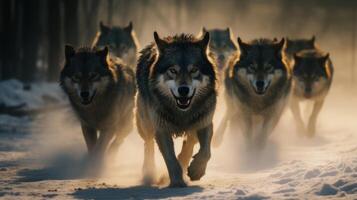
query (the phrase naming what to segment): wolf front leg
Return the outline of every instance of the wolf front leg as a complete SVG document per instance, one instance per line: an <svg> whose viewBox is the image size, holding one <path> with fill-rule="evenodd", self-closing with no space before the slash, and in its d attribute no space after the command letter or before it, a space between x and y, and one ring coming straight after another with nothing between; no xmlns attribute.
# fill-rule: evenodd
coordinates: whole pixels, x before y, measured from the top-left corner
<svg viewBox="0 0 357 200"><path fill-rule="evenodd" d="M229 113L229 109L227 109L227 110L217 130L218 131L215 131L212 144L214 148L215 147L216 148L220 146L223 140L224 135L229 121L230 121L231 117L232 117L230 111Z"/></svg>
<svg viewBox="0 0 357 200"><path fill-rule="evenodd" d="M178 154L178 159L184 172L187 172L187 168L191 159L193 154L193 150L196 143L198 142L197 137L197 133L192 131L193 132L190 132L186 133L186 138L184 142L183 143L181 151L179 155Z"/></svg>
<svg viewBox="0 0 357 200"><path fill-rule="evenodd" d="M101 160L103 159L106 152L108 148L110 143L114 136L114 131L112 130L102 130L100 133L99 137L94 148L94 153L93 151L94 157L95 159L99 159Z"/></svg>
<svg viewBox="0 0 357 200"><path fill-rule="evenodd" d="M171 133L167 132L162 132L158 131L155 136L159 148L163 156L165 163L167 167L170 179L170 183L169 187L185 187L187 186L183 179L182 169L177 159L175 154L174 145Z"/></svg>
<svg viewBox="0 0 357 200"><path fill-rule="evenodd" d="M315 102L314 105L312 113L309 119L308 126L308 135L309 137L313 137L315 135L316 131L316 127L317 117L321 110L324 102L324 100L319 100Z"/></svg>
<svg viewBox="0 0 357 200"><path fill-rule="evenodd" d="M304 134L305 132L304 123L302 119L301 112L298 100L297 101L296 97L292 97L291 100L291 110L296 123L297 129L297 130L299 133L300 134Z"/></svg>
<svg viewBox="0 0 357 200"><path fill-rule="evenodd" d="M207 164L211 156L211 143L213 132L213 125L211 122L211 124L204 128L197 131L197 136L200 146L199 152L192 157L194 158L190 165L188 169L188 175L192 181L197 180L198 180L204 175L206 170Z"/></svg>
<svg viewBox="0 0 357 200"><path fill-rule="evenodd" d="M91 154L92 153L97 140L97 133L96 129L88 126L83 123L81 123L81 126L83 134L87 148L89 154Z"/></svg>

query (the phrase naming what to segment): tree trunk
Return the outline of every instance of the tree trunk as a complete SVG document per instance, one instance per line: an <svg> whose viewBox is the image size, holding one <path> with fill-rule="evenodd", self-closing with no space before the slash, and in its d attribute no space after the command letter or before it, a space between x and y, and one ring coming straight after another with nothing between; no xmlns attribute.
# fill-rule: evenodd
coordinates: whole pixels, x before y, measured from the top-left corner
<svg viewBox="0 0 357 200"><path fill-rule="evenodd" d="M64 6L65 12L64 16L65 20L65 43L68 43L77 46L79 43L79 25L78 20L79 22L78 9L78 5L79 1L77 0L64 0Z"/></svg>
<svg viewBox="0 0 357 200"><path fill-rule="evenodd" d="M107 24L111 26L113 22L113 15L114 5L113 0L108 0L108 9L107 14L108 12L107 19Z"/></svg>
<svg viewBox="0 0 357 200"><path fill-rule="evenodd" d="M2 21L3 19L2 28L2 51L1 56L2 54L2 79L9 79L18 76L17 62L19 59L19 52L17 49L17 45L15 41L18 41L17 34L18 19L20 14L20 1L18 0L15 1L11 0L4 0L2 6Z"/></svg>
<svg viewBox="0 0 357 200"><path fill-rule="evenodd" d="M58 80L60 69L60 64L61 46L61 42L60 37L61 31L60 1L52 0L48 2L48 72L47 70L48 76L48 80L50 81L54 81Z"/></svg>
<svg viewBox="0 0 357 200"><path fill-rule="evenodd" d="M40 41L39 35L40 25L40 17L39 19L40 14L39 12L40 0L30 0L32 1L25 0L23 6L24 6L23 25L22 35L23 39L23 62L22 75L21 77L24 82L34 81L37 69L36 65L38 57L38 52Z"/></svg>
<svg viewBox="0 0 357 200"><path fill-rule="evenodd" d="M85 15L85 20L87 29L86 32L86 43L90 44L95 36L98 24L97 17L98 19L98 15L100 4L101 6L101 1L99 0L93 0L91 1L87 0L82 2L84 3L82 4ZM89 4L89 9L88 6L88 2Z"/></svg>

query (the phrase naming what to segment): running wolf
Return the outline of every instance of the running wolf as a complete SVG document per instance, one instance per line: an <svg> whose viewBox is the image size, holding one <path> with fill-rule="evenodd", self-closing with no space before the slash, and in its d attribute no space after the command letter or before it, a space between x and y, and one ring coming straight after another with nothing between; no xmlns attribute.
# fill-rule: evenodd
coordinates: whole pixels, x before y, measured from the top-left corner
<svg viewBox="0 0 357 200"><path fill-rule="evenodd" d="M136 91L135 84L134 72L123 64L109 59L108 54L108 49L106 46L103 50L92 49L88 47L82 47L76 50L71 46L65 45L65 63L60 75L60 85L69 98L70 103L79 119L81 124L82 130L89 154L96 157L101 158L108 150L111 152L115 151L120 144L133 128L133 119L134 97Z"/></svg>
<svg viewBox="0 0 357 200"><path fill-rule="evenodd" d="M228 122L232 125L241 122L241 127L249 148L261 149L264 147L266 139L273 130L279 120L284 108L287 103L291 85L291 71L285 62L283 49L285 40L278 41L267 39L258 39L248 43L243 42L239 37L238 42L240 51L240 55L230 61L229 68L227 68L224 82L226 90L226 96L227 110L223 119L215 135L215 146L219 146L221 142Z"/></svg>
<svg viewBox="0 0 357 200"><path fill-rule="evenodd" d="M145 183L151 183L154 179L155 170L154 157L154 139L155 139L165 161L168 171L170 179L170 187L185 187L186 184L183 179L183 171L187 172L191 180L199 180L205 173L206 167L211 155L210 145L213 132L213 127L212 120L216 105L216 75L214 63L211 59L208 53L209 33L206 33L200 40L191 35L182 34L172 37L160 38L156 32L154 32L155 43L153 43L141 51L141 55L139 59L136 74L138 90L136 105L136 121L139 133L145 142L145 155L143 169ZM177 159L175 155L173 140L177 136L187 136L183 144L182 150ZM198 140L201 149L193 156L193 160L188 167L193 151L193 147Z"/></svg>
<svg viewBox="0 0 357 200"><path fill-rule="evenodd" d="M315 49L316 50L305 50L298 53L294 55L295 63L293 67L293 93L291 101L291 109L298 126L298 130L305 132L304 124L301 115L299 104L300 101L306 100L310 100L314 102L313 110L308 122L307 129L307 135L310 137L314 136L316 131L316 125L317 117L322 108L325 99L329 91L332 82L333 74L333 66L328 54L324 53L319 50Z"/></svg>
<svg viewBox="0 0 357 200"><path fill-rule="evenodd" d="M134 29L133 31L133 25L131 21L128 26L124 27L120 27L116 26L111 27L107 26L100 22L99 27L100 25L100 30L97 34L93 42L92 47L97 47L101 48L105 46L108 46L112 55L121 59L128 65L134 68L136 65L137 56L139 45Z"/></svg>
<svg viewBox="0 0 357 200"><path fill-rule="evenodd" d="M216 61L217 67L220 74L224 74L224 69L227 67L228 61L237 51L237 47L235 43L233 42L232 37L233 39L233 34L230 28L222 29L213 29L207 30L203 27L201 32L201 36L207 32L211 33L210 34L210 43L209 45L210 51L213 55Z"/></svg>

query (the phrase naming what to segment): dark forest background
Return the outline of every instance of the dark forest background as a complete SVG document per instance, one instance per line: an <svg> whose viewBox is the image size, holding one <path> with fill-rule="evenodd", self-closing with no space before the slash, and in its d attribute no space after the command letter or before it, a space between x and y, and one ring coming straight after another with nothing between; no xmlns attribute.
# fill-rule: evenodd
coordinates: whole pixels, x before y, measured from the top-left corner
<svg viewBox="0 0 357 200"><path fill-rule="evenodd" d="M258 37L283 37L287 36L292 38L317 36L317 43L324 50L330 52L336 68L336 75L339 80L349 82L355 82L357 22L357 1L353 0L229 0L222 1L203 0L48 0L0 0L1 13L0 18L1 41L0 80L16 78L25 82L36 81L57 81L59 72L63 61L63 47L66 42L76 46L83 45L90 45L95 36L100 21L110 25L127 25L131 20L142 47L152 40L152 31L157 30L161 36L183 32L198 34L202 26L209 28L220 28L231 27L235 37L239 36L246 40Z"/></svg>

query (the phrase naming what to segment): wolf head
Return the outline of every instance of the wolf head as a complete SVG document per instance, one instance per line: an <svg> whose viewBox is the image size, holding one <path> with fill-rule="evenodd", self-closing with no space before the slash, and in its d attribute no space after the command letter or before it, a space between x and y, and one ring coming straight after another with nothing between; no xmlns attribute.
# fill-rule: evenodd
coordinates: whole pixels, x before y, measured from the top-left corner
<svg viewBox="0 0 357 200"><path fill-rule="evenodd" d="M263 95L268 91L270 87L278 82L279 78L283 76L286 72L287 68L283 60L283 49L285 41L284 38L277 42L274 40L263 39L255 40L249 43L245 43L238 37L238 42L240 50L240 55L239 59L235 65L233 70L233 75L236 80L240 83L245 85L245 87L253 89L257 95Z"/></svg>
<svg viewBox="0 0 357 200"><path fill-rule="evenodd" d="M327 82L331 75L331 73L328 67L329 53L325 54L318 52L314 50L305 50L294 55L295 63L293 69L293 77L296 87L297 92L306 98L310 98L320 91L325 87Z"/></svg>
<svg viewBox="0 0 357 200"><path fill-rule="evenodd" d="M310 39L301 39L291 40L287 38L286 47L286 52L288 56L292 57L294 54L294 53L298 53L299 51L311 49L315 49L315 36L314 36Z"/></svg>
<svg viewBox="0 0 357 200"><path fill-rule="evenodd" d="M210 46L210 51L214 54L217 61L217 67L220 69L224 68L226 64L229 59L237 50L237 48L234 42L232 41L231 36L232 34L230 28L222 29L217 29L207 30L203 27L201 32L204 34L207 32L211 33L210 34L210 41L209 48Z"/></svg>
<svg viewBox="0 0 357 200"><path fill-rule="evenodd" d="M71 101L83 106L89 105L97 99L97 97L104 93L113 77L112 72L110 68L107 60L108 52L108 48L106 47L102 50L95 50L85 47L81 48L76 51L72 46L66 44L65 49L65 63L64 67L61 72L60 79L61 85L64 90L70 97Z"/></svg>
<svg viewBox="0 0 357 200"><path fill-rule="evenodd" d="M110 51L113 55L118 57L122 59L125 63L130 64L135 63L136 59L137 52L138 46L136 37L134 32L132 23L130 22L128 26L124 27L111 27L107 26L100 22L100 31L97 35L96 39L94 40L93 45L94 46L101 48L108 45Z"/></svg>
<svg viewBox="0 0 357 200"><path fill-rule="evenodd" d="M151 70L151 80L155 83L155 87L158 95L168 100L171 105L182 111L186 111L190 109L194 103L199 103L215 86L215 74L214 67L208 56L207 51L209 40L209 33L205 34L202 39L197 39L190 35L182 35L161 39L155 31L154 36L158 55L155 63Z"/></svg>

